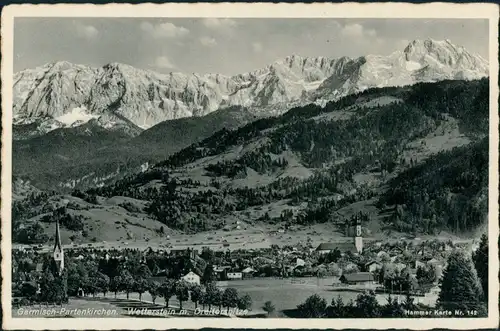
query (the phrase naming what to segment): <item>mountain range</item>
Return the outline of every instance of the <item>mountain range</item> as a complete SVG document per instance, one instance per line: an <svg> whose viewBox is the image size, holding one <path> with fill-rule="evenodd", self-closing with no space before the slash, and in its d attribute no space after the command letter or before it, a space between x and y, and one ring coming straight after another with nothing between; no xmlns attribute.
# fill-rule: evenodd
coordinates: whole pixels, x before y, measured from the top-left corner
<svg viewBox="0 0 500 331"><path fill-rule="evenodd" d="M61 128L70 128L90 122L109 130L119 131L130 136L136 136L145 130L164 121L207 115L217 110L235 106L245 107L255 116L276 116L293 107L313 103L323 105L329 101L374 87L410 85L419 82L429 82L450 79L477 79L488 75L488 62L476 54L472 54L462 47L453 45L449 40L439 41L429 39L412 41L403 49L386 56L367 55L357 58L342 57L338 58L289 56L258 70L232 76L217 74L191 74L177 73L161 74L119 63L112 63L96 68L64 62L55 62L33 69L27 69L14 74L14 93L13 106L15 139L26 139Z"/></svg>

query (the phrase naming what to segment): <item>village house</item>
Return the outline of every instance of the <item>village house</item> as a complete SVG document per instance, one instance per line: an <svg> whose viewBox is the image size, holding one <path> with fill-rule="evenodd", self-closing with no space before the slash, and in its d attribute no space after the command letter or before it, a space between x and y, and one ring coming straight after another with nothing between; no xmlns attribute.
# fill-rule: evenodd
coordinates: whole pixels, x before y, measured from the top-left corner
<svg viewBox="0 0 500 331"><path fill-rule="evenodd" d="M444 261L440 261L434 258L428 261L427 262L427 266L433 266L435 269L436 275L434 283L437 284L443 273L443 271L446 267L446 263Z"/></svg>
<svg viewBox="0 0 500 331"><path fill-rule="evenodd" d="M390 257L388 253L386 251L382 250L380 251L376 254L378 260L390 259Z"/></svg>
<svg viewBox="0 0 500 331"><path fill-rule="evenodd" d="M413 263L413 267L416 269L420 268L418 267L422 268L426 267L426 264L423 262L419 260L417 260Z"/></svg>
<svg viewBox="0 0 500 331"><path fill-rule="evenodd" d="M405 249L401 247L397 246L393 246L389 251L389 254L392 256L398 256L404 253L405 251Z"/></svg>
<svg viewBox="0 0 500 331"><path fill-rule="evenodd" d="M439 260L435 258L430 259L432 260L427 261L426 265L432 265L436 267L437 266L442 266L443 264L444 263Z"/></svg>
<svg viewBox="0 0 500 331"><path fill-rule="evenodd" d="M380 269L382 268L382 264L376 261L371 261L365 264L365 266L366 270L371 273L375 272L375 271Z"/></svg>
<svg viewBox="0 0 500 331"><path fill-rule="evenodd" d="M232 268L229 266L213 266L213 270L218 280L226 280L227 278L228 269L229 270Z"/></svg>
<svg viewBox="0 0 500 331"><path fill-rule="evenodd" d="M454 247L449 243L445 243L443 248L443 252L444 251L448 252L454 250Z"/></svg>
<svg viewBox="0 0 500 331"><path fill-rule="evenodd" d="M227 279L230 280L239 280L243 279L243 275L242 272L228 272L227 275Z"/></svg>
<svg viewBox="0 0 500 331"><path fill-rule="evenodd" d="M305 266L305 261L303 259L299 258L297 258L295 263L295 267L301 267Z"/></svg>
<svg viewBox="0 0 500 331"><path fill-rule="evenodd" d="M356 272L358 273L345 274L340 277L340 281L345 284L352 285L363 285L367 286L375 284L375 279L373 275L369 272Z"/></svg>
<svg viewBox="0 0 500 331"><path fill-rule="evenodd" d="M257 271L250 267L247 267L241 271L243 279L250 278L254 277L254 273Z"/></svg>
<svg viewBox="0 0 500 331"><path fill-rule="evenodd" d="M316 252L320 254L327 254L334 251L335 249L339 250L341 254L344 254L348 252L355 253L359 252L357 250L354 242L343 242L339 243L322 243L316 248Z"/></svg>
<svg viewBox="0 0 500 331"><path fill-rule="evenodd" d="M180 278L190 284L193 284L200 285L200 276L195 273L191 271L190 272L182 277Z"/></svg>
<svg viewBox="0 0 500 331"><path fill-rule="evenodd" d="M170 254L174 256L186 256L190 258L191 259L195 259L199 252L198 251L198 250L197 250L189 248L185 249L174 249L170 250Z"/></svg>

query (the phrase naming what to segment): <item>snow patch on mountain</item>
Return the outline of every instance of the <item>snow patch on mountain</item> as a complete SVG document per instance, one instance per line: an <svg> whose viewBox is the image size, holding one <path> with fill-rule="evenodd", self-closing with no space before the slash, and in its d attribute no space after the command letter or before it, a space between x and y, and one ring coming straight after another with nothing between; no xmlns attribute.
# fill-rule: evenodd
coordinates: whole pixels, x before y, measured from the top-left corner
<svg viewBox="0 0 500 331"><path fill-rule="evenodd" d="M410 71L414 71L422 68L422 65L420 63L413 61L406 61L406 69Z"/></svg>
<svg viewBox="0 0 500 331"><path fill-rule="evenodd" d="M76 124L82 124L86 123L92 119L97 118L99 118L99 116L87 113L87 109L83 106L84 107L76 107L74 108L69 112L54 119L66 126L72 126Z"/></svg>

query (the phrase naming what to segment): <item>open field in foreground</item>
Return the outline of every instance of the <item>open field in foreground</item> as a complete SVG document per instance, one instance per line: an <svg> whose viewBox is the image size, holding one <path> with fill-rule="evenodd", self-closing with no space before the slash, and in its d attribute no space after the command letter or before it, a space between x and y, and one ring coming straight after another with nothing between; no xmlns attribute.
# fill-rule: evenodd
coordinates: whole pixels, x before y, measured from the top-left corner
<svg viewBox="0 0 500 331"><path fill-rule="evenodd" d="M248 293L252 298L253 302L252 309L252 313L263 313L262 307L266 301L272 301L278 311L294 309L311 295L317 294L326 299L327 303L330 304L331 300L340 296L346 304L351 300L355 300L359 292L355 291L341 291L337 289L332 285L335 280L334 277L317 278L315 277L309 277L305 278L296 278L294 283L293 279L258 278L247 280L237 280L218 283L220 287L232 287L236 289L242 294ZM432 306L435 302L436 298L417 298L415 301ZM387 304L388 295L384 294L377 294L377 298L380 304ZM400 300L404 300L404 296L400 296ZM391 297L398 297L395 294Z"/></svg>

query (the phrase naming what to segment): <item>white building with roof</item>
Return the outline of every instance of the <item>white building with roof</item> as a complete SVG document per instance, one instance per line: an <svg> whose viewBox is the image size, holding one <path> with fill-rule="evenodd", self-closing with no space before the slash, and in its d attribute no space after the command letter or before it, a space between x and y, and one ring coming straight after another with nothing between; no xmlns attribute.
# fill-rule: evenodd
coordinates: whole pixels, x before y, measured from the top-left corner
<svg viewBox="0 0 500 331"><path fill-rule="evenodd" d="M180 278L186 282L192 284L200 285L201 281L201 280L200 276L195 273L191 271L190 272L182 277Z"/></svg>

